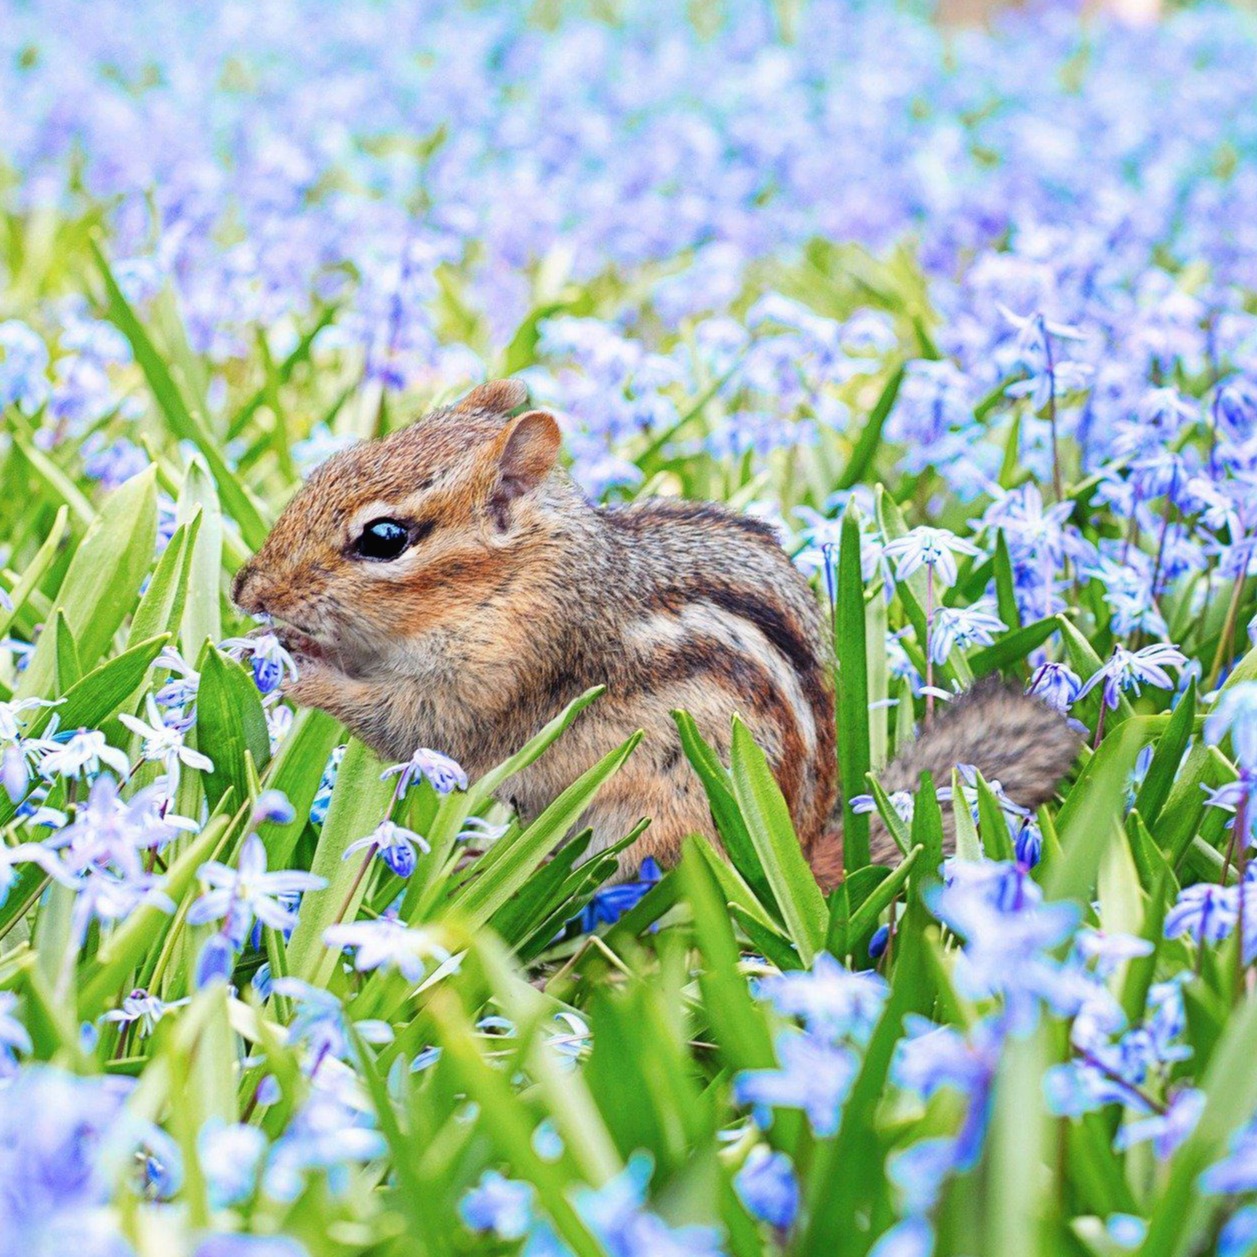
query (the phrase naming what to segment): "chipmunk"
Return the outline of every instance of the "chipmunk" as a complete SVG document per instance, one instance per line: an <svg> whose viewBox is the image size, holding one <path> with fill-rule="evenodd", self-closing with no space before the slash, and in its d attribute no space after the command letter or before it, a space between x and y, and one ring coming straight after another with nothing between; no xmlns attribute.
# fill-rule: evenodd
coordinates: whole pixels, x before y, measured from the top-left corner
<svg viewBox="0 0 1257 1257"><path fill-rule="evenodd" d="M291 699L330 712L387 760L399 761L426 745L455 757L474 778L504 760L588 687L604 684L607 692L543 757L507 782L501 794L526 822L616 745L640 728L644 739L617 774L604 784L580 822L593 828L591 855L619 840L644 816L652 823L620 860L626 877L649 855L667 867L691 832L717 840L704 790L683 754L671 711L683 707L727 764L733 713L740 713L769 759L802 845L823 886L841 880L841 833L836 818L834 661L820 601L766 523L709 504L656 498L614 508L592 505L559 465L561 435L554 416L537 409L514 415L527 399L523 384L506 379L477 387L460 403L383 438L338 452L314 472L235 579L232 598L244 612L271 617L299 668ZM1064 719L1036 699L985 686L950 707L882 777L888 790L911 787L924 767L943 785L956 762L973 763L1025 807L1048 799L1078 748ZM898 853L888 833L874 818L873 856L884 862Z"/></svg>

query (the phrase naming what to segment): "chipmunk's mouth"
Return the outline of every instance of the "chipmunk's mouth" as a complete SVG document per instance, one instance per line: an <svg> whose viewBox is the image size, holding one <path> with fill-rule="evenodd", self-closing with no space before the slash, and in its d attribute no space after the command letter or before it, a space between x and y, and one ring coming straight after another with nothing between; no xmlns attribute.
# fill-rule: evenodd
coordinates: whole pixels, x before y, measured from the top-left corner
<svg viewBox="0 0 1257 1257"><path fill-rule="evenodd" d="M271 628L282 647L299 663L302 658L322 661L326 661L326 653L321 643L305 630L289 622L276 619Z"/></svg>

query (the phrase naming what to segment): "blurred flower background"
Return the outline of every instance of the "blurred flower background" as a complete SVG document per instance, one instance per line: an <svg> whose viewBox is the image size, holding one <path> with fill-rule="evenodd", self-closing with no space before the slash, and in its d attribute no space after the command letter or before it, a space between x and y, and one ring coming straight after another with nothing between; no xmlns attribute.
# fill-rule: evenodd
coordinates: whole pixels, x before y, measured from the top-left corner
<svg viewBox="0 0 1257 1257"><path fill-rule="evenodd" d="M4 0L0 34L0 1255L231 1257L486 1253L1146 1254L1257 1252L1256 889L1249 859L1257 806L1257 18L1235 5L908 3L729 0L722 4L268 0L263 4ZM573 474L596 500L664 494L716 499L768 519L848 633L837 633L848 878L826 902L802 869L793 835L765 820L763 758L714 765L688 743L734 864L695 843L679 867L604 888L615 861L560 844L582 807L520 824L436 746L390 769L321 713L295 712L281 694L293 665L273 634L245 635L225 588L303 476L332 452L506 374L559 415ZM1077 779L1034 815L972 771L887 799L875 776L930 710L996 671L1067 713L1087 735ZM895 871L869 866L859 837L878 810L906 854ZM583 699L522 752L536 757L579 715ZM954 814L958 851L944 862L940 803ZM586 799L620 764L624 747L581 783Z"/></svg>

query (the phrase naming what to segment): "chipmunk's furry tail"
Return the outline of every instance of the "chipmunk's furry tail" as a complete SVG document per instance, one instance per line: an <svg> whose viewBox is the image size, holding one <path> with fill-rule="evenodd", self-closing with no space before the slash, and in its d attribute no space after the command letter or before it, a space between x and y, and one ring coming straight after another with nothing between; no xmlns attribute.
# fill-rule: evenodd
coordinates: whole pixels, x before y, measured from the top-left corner
<svg viewBox="0 0 1257 1257"><path fill-rule="evenodd" d="M1048 800L1075 760L1080 746L1079 736L1059 712L997 678L984 679L944 708L910 745L878 777L888 794L898 790L915 790L923 772L930 771L937 788L951 785L952 769L959 764L973 764L988 782L999 781L1010 800L1032 810ZM842 879L842 838L840 816L808 856L820 885L829 888ZM889 864L898 857L898 848L878 814L871 817L870 844L872 861ZM946 844L950 851L954 838L951 808L943 807Z"/></svg>

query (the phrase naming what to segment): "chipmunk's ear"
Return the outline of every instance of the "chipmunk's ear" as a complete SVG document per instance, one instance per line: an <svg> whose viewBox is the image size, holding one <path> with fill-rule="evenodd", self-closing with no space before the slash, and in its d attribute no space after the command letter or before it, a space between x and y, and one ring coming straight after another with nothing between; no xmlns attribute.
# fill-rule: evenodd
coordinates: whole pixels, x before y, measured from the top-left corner
<svg viewBox="0 0 1257 1257"><path fill-rule="evenodd" d="M500 527L505 527L510 504L536 487L547 477L555 465L561 445L561 434L554 416L545 411L532 410L511 420L493 443L496 468L496 477L490 493L489 509Z"/></svg>
<svg viewBox="0 0 1257 1257"><path fill-rule="evenodd" d="M477 414L504 415L524 404L528 396L527 386L517 379L503 379L484 383L476 387L453 408L454 413L461 415Z"/></svg>

